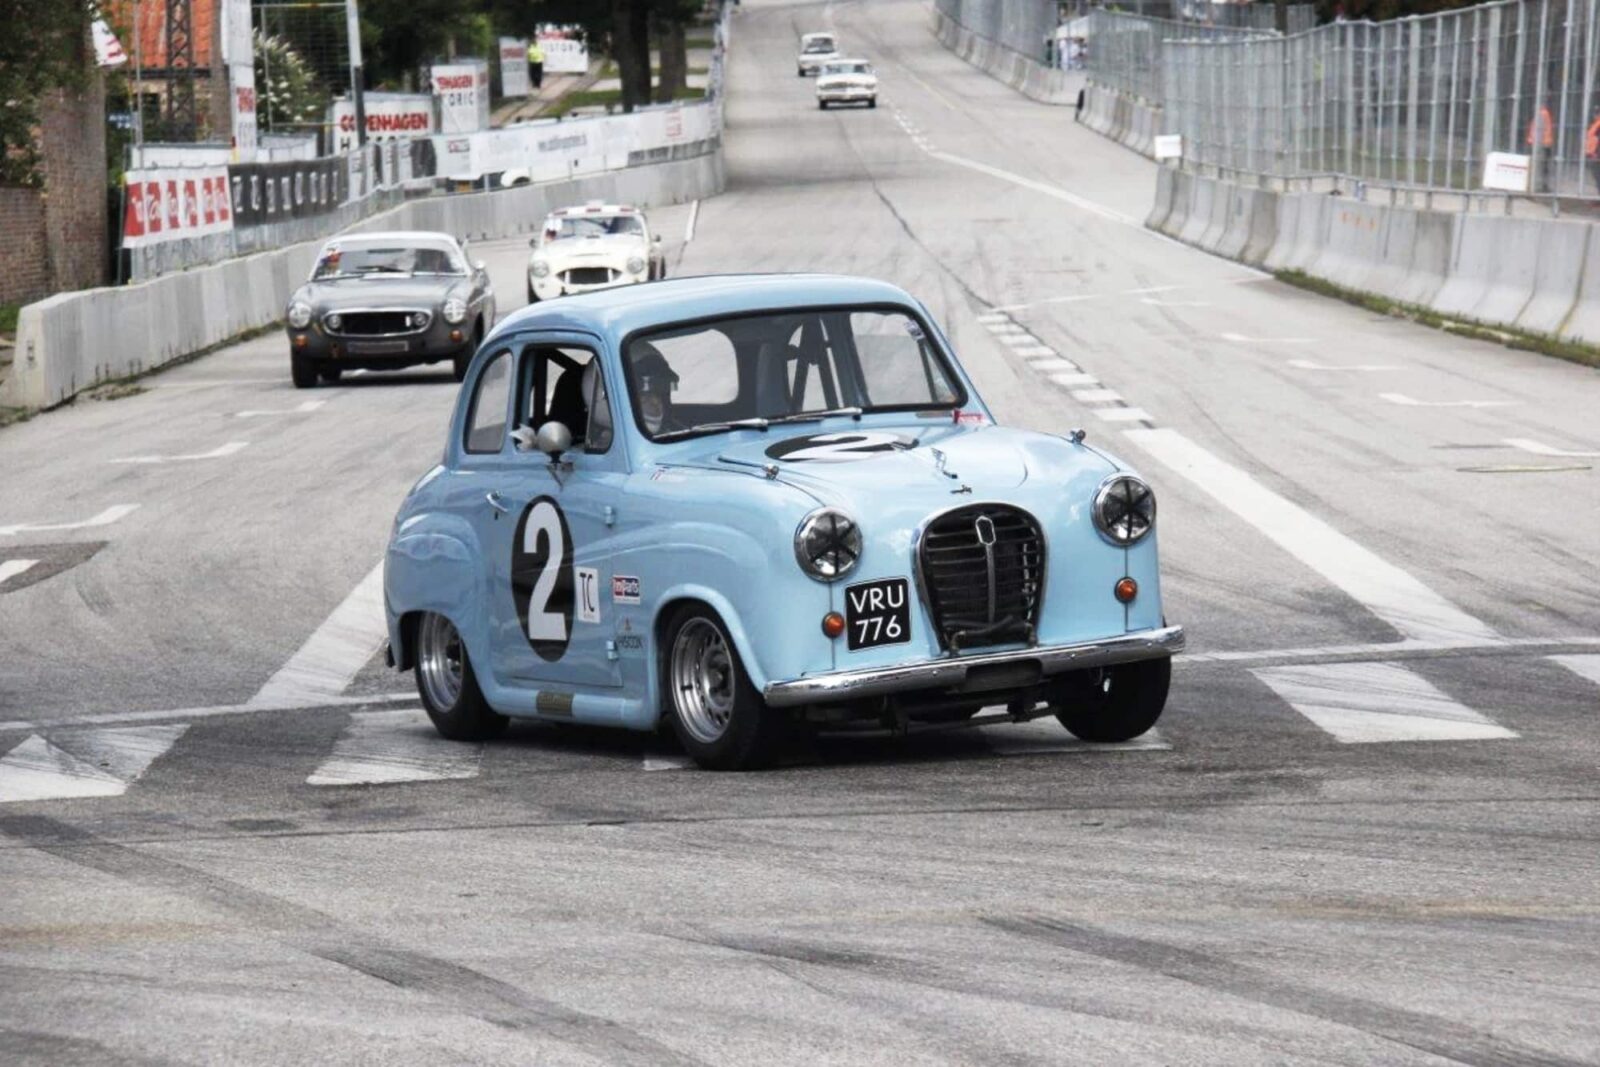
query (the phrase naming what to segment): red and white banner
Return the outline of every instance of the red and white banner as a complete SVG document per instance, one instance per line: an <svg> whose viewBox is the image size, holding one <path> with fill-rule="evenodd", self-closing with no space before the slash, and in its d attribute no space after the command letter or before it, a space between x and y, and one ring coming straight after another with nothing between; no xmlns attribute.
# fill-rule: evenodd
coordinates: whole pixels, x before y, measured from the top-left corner
<svg viewBox="0 0 1600 1067"><path fill-rule="evenodd" d="M253 65L234 65L229 67L232 95L231 99L232 135L235 161L248 162L255 160L258 145L257 95L255 85L255 71Z"/></svg>
<svg viewBox="0 0 1600 1067"><path fill-rule="evenodd" d="M432 89L439 102L440 132L444 134L470 133L489 128L490 110L490 90L488 64L482 60L467 60L451 64L433 66L431 73Z"/></svg>
<svg viewBox="0 0 1600 1067"><path fill-rule="evenodd" d="M128 58L118 38L103 19L95 18L91 25L93 41L96 54L97 65L101 67L114 67L126 65Z"/></svg>
<svg viewBox="0 0 1600 1067"><path fill-rule="evenodd" d="M137 170L126 173L126 207L123 225L123 246L130 248L227 232L234 229L227 167L173 170Z"/></svg>
<svg viewBox="0 0 1600 1067"><path fill-rule="evenodd" d="M369 92L363 95L368 141L377 141L424 136L435 133L434 100L430 95ZM333 101L331 112L336 152L353 150L357 143L354 105L347 97Z"/></svg>
<svg viewBox="0 0 1600 1067"><path fill-rule="evenodd" d="M528 42L524 39L500 37L498 50L501 75L501 95L508 98L517 97L527 97L531 91L528 61Z"/></svg>

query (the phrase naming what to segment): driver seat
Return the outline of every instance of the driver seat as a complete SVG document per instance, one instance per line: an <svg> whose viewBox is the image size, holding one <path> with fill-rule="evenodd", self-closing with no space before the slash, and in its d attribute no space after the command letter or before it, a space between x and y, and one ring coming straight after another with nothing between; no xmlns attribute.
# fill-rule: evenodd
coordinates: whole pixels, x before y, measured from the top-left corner
<svg viewBox="0 0 1600 1067"><path fill-rule="evenodd" d="M589 413L582 389L583 366L574 366L563 369L552 391L546 421L558 421L566 425L571 433L574 445L584 443Z"/></svg>

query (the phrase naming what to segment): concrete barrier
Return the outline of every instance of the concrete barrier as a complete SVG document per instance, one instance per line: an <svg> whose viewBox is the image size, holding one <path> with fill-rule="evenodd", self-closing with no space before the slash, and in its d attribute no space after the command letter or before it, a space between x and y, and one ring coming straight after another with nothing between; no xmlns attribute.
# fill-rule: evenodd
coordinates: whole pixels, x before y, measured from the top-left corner
<svg viewBox="0 0 1600 1067"><path fill-rule="evenodd" d="M51 407L96 384L154 369L279 321L290 293L310 274L321 240L168 275L137 285L62 293L20 310L12 372L0 388L0 404L35 409ZM488 193L414 200L363 221L350 232L385 230L436 230L476 239L510 237L536 229L550 208L597 198L654 206L716 195L725 185L721 150L694 158L615 171L586 178Z"/></svg>
<svg viewBox="0 0 1600 1067"><path fill-rule="evenodd" d="M1246 230L1245 242L1237 257L1247 263L1262 264L1270 249L1276 244L1278 234L1277 227L1279 216L1279 194L1268 190L1254 190Z"/></svg>
<svg viewBox="0 0 1600 1067"><path fill-rule="evenodd" d="M1033 58L1014 51L976 33L952 19L936 8L933 12L935 35L944 46L963 60L1032 99L1052 105L1075 106L1083 76L1047 67Z"/></svg>
<svg viewBox="0 0 1600 1067"><path fill-rule="evenodd" d="M1330 196L1327 200L1327 218L1320 249L1306 269L1308 273L1351 289L1370 290L1368 279L1380 259L1384 218L1383 210L1374 205Z"/></svg>
<svg viewBox="0 0 1600 1067"><path fill-rule="evenodd" d="M1563 230L1579 225L1586 231L1581 265L1575 276L1574 300L1553 333L1568 339L1600 345L1600 240L1595 239L1592 225L1566 223ZM1524 312L1524 318L1535 317L1545 322L1549 311L1537 295ZM1546 290L1557 298L1560 291L1555 277L1544 281L1546 262L1540 261L1540 291ZM1563 261L1569 250L1550 256L1550 266ZM1537 329L1541 327L1530 324L1526 328Z"/></svg>
<svg viewBox="0 0 1600 1067"><path fill-rule="evenodd" d="M1210 224L1217 188L1217 180L1196 175L1192 177L1193 191L1183 225L1177 235L1179 239L1187 243L1203 246L1201 239Z"/></svg>
<svg viewBox="0 0 1600 1067"><path fill-rule="evenodd" d="M1166 233L1165 224L1172 211L1179 178L1182 172L1175 167L1163 167L1158 169L1156 191L1151 211L1145 221L1146 228Z"/></svg>

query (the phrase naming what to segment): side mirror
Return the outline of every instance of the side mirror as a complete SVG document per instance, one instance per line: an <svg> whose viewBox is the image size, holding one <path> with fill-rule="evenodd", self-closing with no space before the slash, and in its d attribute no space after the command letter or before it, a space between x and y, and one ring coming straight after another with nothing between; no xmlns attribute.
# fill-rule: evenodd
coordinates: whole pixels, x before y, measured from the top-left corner
<svg viewBox="0 0 1600 1067"><path fill-rule="evenodd" d="M568 427L559 421L551 420L539 428L536 437L537 447L553 460L572 448L572 436Z"/></svg>
<svg viewBox="0 0 1600 1067"><path fill-rule="evenodd" d="M478 260L473 262L473 267L476 272L482 273L486 273L486 262L482 260Z"/></svg>
<svg viewBox="0 0 1600 1067"><path fill-rule="evenodd" d="M658 233L654 234L652 239L654 244L659 245L662 243L662 236Z"/></svg>

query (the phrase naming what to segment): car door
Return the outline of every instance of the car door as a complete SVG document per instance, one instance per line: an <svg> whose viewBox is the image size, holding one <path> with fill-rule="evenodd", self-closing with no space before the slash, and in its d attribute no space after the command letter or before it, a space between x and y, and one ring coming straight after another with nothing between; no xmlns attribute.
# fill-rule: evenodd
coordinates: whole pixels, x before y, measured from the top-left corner
<svg viewBox="0 0 1600 1067"><path fill-rule="evenodd" d="M615 443L613 410L598 361L596 339L583 335L542 334L525 337L518 353L513 403L515 425L527 429L526 440L546 421L561 421L573 433L573 447L556 462L536 449L513 445L494 479L493 521L491 626L495 676L504 684L537 686L552 683L571 688L620 686L621 678L610 615L609 586L617 501L627 471L623 448ZM582 392L583 369L594 363L593 396Z"/></svg>

